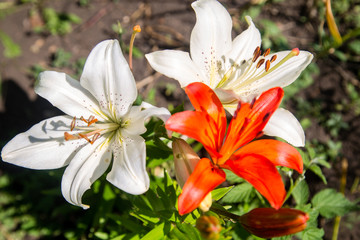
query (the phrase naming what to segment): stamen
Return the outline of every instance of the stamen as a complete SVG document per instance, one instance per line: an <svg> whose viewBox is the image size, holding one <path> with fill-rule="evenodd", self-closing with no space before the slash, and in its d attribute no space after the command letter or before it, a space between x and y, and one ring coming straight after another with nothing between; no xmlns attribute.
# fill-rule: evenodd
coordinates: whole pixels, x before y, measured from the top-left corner
<svg viewBox="0 0 360 240"><path fill-rule="evenodd" d="M256 62L256 61L261 54L260 47L257 47L254 52L254 53L253 57L252 62Z"/></svg>
<svg viewBox="0 0 360 240"><path fill-rule="evenodd" d="M91 144L92 144L91 140L84 134L79 133L79 135L78 133L79 137L83 138L89 142Z"/></svg>
<svg viewBox="0 0 360 240"><path fill-rule="evenodd" d="M96 133L96 135L95 133L90 143L92 144L100 137L100 133Z"/></svg>
<svg viewBox="0 0 360 240"><path fill-rule="evenodd" d="M258 63L257 64L256 68L260 68L261 66L265 61L265 59L260 59Z"/></svg>
<svg viewBox="0 0 360 240"><path fill-rule="evenodd" d="M80 138L77 136L73 136L75 135L69 134L67 131L66 133L65 131L64 136L65 141L74 140L76 140Z"/></svg>
<svg viewBox="0 0 360 240"><path fill-rule="evenodd" d="M90 116L88 120L88 126L92 125L92 124L97 122L99 120L97 119L93 116Z"/></svg>
<svg viewBox="0 0 360 240"><path fill-rule="evenodd" d="M270 63L272 63L277 59L277 55L273 55L270 60Z"/></svg>
<svg viewBox="0 0 360 240"><path fill-rule="evenodd" d="M264 52L263 56L265 57L269 55L270 53L270 48L269 48Z"/></svg>
<svg viewBox="0 0 360 240"><path fill-rule="evenodd" d="M267 73L270 67L270 62L268 59L265 64L265 70Z"/></svg>
<svg viewBox="0 0 360 240"><path fill-rule="evenodd" d="M70 127L71 127L70 129L72 132L75 127L76 121L76 117L75 115L71 123Z"/></svg>
<svg viewBox="0 0 360 240"><path fill-rule="evenodd" d="M133 46L136 34L141 32L141 27L139 25L135 25L133 28L133 32L131 36L129 47L129 66L132 71L132 56Z"/></svg>

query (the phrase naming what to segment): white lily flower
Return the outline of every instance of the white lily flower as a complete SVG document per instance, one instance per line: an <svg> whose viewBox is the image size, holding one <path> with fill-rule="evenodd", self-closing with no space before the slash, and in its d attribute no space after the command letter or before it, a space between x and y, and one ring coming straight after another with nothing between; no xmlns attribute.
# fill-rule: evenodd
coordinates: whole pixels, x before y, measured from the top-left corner
<svg viewBox="0 0 360 240"><path fill-rule="evenodd" d="M35 87L35 92L48 100L67 115L59 116L44 120L25 132L17 135L3 148L1 154L3 161L31 169L55 169L68 165L62 179L62 194L69 203L87 208L90 206L82 204L81 198L84 193L108 168L112 161L112 168L107 176L107 180L120 189L131 194L143 194L149 187L149 179L145 166L146 162L145 141L140 135L146 131L144 124L145 120L151 116L156 116L166 121L170 115L169 111L164 108L158 108L144 102L139 106L131 106L138 96L135 81L131 71L122 53L117 40L108 40L100 43L92 50L86 62L80 82L63 73L47 71L41 73Z"/></svg>
<svg viewBox="0 0 360 240"><path fill-rule="evenodd" d="M190 45L190 53L177 50L166 50L154 52L146 55L147 60L155 70L171 78L178 80L182 88L193 82L202 82L213 88L226 108L232 115L236 109L238 100L249 102L255 97L259 96L262 92L274 87L284 87L292 83L312 60L313 55L309 52L296 49L270 54L270 48L261 54L260 48L261 44L261 36L250 17L246 17L249 27L232 41L231 37L232 21L226 9L217 0L200 0L191 4L196 14L196 23L191 34ZM304 146L305 136L302 128L299 122L289 111L282 109L282 113L274 115L264 129L265 134L279 136L295 146Z"/></svg>

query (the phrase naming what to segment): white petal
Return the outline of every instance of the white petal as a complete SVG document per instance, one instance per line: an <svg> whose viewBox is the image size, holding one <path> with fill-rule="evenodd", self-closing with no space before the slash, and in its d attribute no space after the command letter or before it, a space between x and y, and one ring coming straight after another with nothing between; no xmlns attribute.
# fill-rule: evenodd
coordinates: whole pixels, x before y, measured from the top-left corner
<svg viewBox="0 0 360 240"><path fill-rule="evenodd" d="M83 72L80 81L81 85L93 94L93 95L98 101L103 111L108 113L112 118L118 118L122 116L127 112L129 107L135 100L137 96L137 91L135 81L132 73L121 51L120 46L117 40L108 40L100 43L92 50L85 64Z"/></svg>
<svg viewBox="0 0 360 240"><path fill-rule="evenodd" d="M246 19L249 25L248 29L244 31L233 40L232 44L232 48L227 57L228 58L230 59L230 62L235 62L239 64L244 60L246 61L252 58L255 48L261 45L261 36L259 31L256 27L252 21L251 17L247 16Z"/></svg>
<svg viewBox="0 0 360 240"><path fill-rule="evenodd" d="M90 189L91 185L95 181L105 172L109 165L111 161L111 153L109 149L105 147L99 147L103 142L105 138L98 138L94 144L88 144L79 151L74 157L66 169L62 178L61 188L64 198L71 204L83 207L85 209L90 206L82 204L82 197L86 190Z"/></svg>
<svg viewBox="0 0 360 240"><path fill-rule="evenodd" d="M299 55L291 58L284 63L276 69L255 81L251 84L245 85L243 88L236 92L243 100L247 101L251 101L255 97L267 90L274 87L283 87L287 86L296 80L301 73L307 66L311 61L313 57L311 53L304 51L300 51ZM276 61L272 63L270 69L283 59L287 55L291 52L289 51L284 51L276 53L277 57ZM274 53L265 58L267 59L271 58ZM263 70L263 66L257 70L259 72ZM242 97L245 95L246 99Z"/></svg>
<svg viewBox="0 0 360 240"><path fill-rule="evenodd" d="M266 135L279 137L285 140L294 146L299 147L303 147L305 144L305 135L302 126L293 114L287 110L280 108L276 110L263 130Z"/></svg>
<svg viewBox="0 0 360 240"><path fill-rule="evenodd" d="M152 68L158 72L163 74L168 77L177 80L180 84L182 88L193 82L203 82L205 78L201 74L196 68L193 62L190 58L189 53L177 50L164 50L162 51L158 51L145 55L148 61Z"/></svg>
<svg viewBox="0 0 360 240"><path fill-rule="evenodd" d="M202 71L209 75L206 77L213 77L214 72L217 72L219 62L225 54L231 50L232 42L231 36L232 22L230 15L224 7L216 0L200 0L192 3L192 7L194 8L196 15L196 23L191 33L190 46L191 58ZM211 86L213 83L209 82Z"/></svg>
<svg viewBox="0 0 360 240"><path fill-rule="evenodd" d="M87 118L91 115L97 115L97 116L98 120L102 120L102 117L97 114L100 109L96 100L87 90L82 87L78 81L63 73L52 71L46 71L41 73L40 74L38 80L35 85L35 92L39 95L51 102L55 107L57 107L68 115L80 117L81 116Z"/></svg>
<svg viewBox="0 0 360 240"><path fill-rule="evenodd" d="M123 141L121 143L118 139L114 141L112 146L113 156L113 165L111 170L107 176L107 180L120 189L128 193L136 195L141 194L148 190L149 186L149 177L146 171L145 164L146 157L145 144L144 140L139 136L132 136L132 138L127 137L121 140Z"/></svg>
<svg viewBox="0 0 360 240"><path fill-rule="evenodd" d="M128 123L124 129L122 131L126 134L130 136L136 135L140 135L146 132L145 123L146 120L152 116L158 117L159 118L163 121L165 122L171 115L169 111L165 108L159 108L145 102L141 102L143 103L139 106L132 106L130 110L126 116L124 116L124 121Z"/></svg>
<svg viewBox="0 0 360 240"><path fill-rule="evenodd" d="M20 166L32 169L54 169L62 167L68 164L69 162L75 154L78 148L80 148L87 142L83 140L64 141L64 132L69 131L72 118L67 116L58 116L44 120L34 126L27 131L16 136L8 143L3 147L1 154L3 161Z"/></svg>

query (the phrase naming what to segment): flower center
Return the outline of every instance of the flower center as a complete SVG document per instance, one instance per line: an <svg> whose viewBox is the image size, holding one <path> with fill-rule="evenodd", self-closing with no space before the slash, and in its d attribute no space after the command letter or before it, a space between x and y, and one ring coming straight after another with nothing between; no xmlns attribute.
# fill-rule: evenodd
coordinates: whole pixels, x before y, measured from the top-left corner
<svg viewBox="0 0 360 240"><path fill-rule="evenodd" d="M79 119L87 124L87 126L76 126L76 123L77 119L75 116L73 119L70 126L70 131L73 131L75 128L80 130L84 130L85 131L75 134L71 134L67 132L64 133L64 137L66 141L73 140L84 139L90 143L91 144L93 144L101 135L106 133L108 132L112 132L127 125L127 124L126 120L125 122L120 124L111 122L105 123L96 123L99 121L94 116L90 116L87 120L82 115Z"/></svg>

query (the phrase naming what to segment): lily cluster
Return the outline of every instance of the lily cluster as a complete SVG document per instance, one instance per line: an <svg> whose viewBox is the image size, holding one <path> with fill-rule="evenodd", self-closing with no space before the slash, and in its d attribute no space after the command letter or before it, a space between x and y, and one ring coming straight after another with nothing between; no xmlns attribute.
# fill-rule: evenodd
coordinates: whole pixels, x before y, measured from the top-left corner
<svg viewBox="0 0 360 240"><path fill-rule="evenodd" d="M1 154L3 161L31 169L54 169L67 166L62 179L61 187L63 196L69 203L86 208L90 207L82 202L82 196L101 175L112 165L106 178L113 185L130 194L142 194L149 189L149 178L146 168L146 144L141 135L146 132L145 123L148 118L154 116L165 122L165 128L194 139L201 143L209 154L208 158L200 158L185 141L173 139L173 145L176 175L182 191L178 199L178 209L181 216L199 208L207 212L212 204L211 191L226 181L225 168L252 184L257 191L267 199L272 208L256 209L236 219L250 232L261 237L281 236L304 230L308 215L298 210L281 208L287 192L277 167L282 166L293 169L301 174L303 170L302 157L293 146L305 146L305 137L303 129L293 114L279 106L284 94L282 87L291 84L311 61L312 53L296 49L271 54L270 48L261 53L261 37L251 18L245 17L250 27L232 41L231 35L232 25L231 16L217 0L198 0L192 4L197 18L190 40L190 53L176 50L165 50L147 54L146 58L155 70L177 80L185 90L195 110L179 112L171 116L169 111L144 102L139 105L134 105L138 93L132 72L122 53L117 40L107 40L100 43L92 50L86 62L80 82L63 73L48 71L41 73L35 85L35 92L48 100L66 114L41 121L26 132L18 134L3 148ZM208 235L214 229L216 237L220 229L219 224L211 217L204 217L196 224ZM280 137L289 143L271 139L259 139L263 134ZM228 124L226 110L233 116Z"/></svg>

